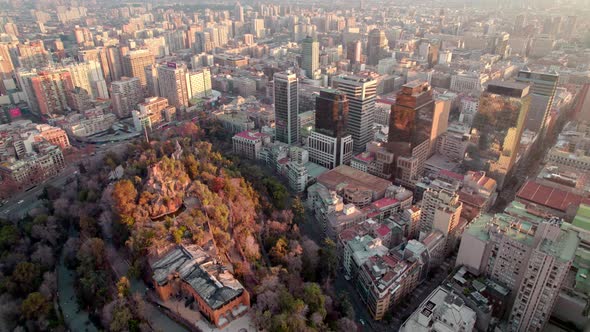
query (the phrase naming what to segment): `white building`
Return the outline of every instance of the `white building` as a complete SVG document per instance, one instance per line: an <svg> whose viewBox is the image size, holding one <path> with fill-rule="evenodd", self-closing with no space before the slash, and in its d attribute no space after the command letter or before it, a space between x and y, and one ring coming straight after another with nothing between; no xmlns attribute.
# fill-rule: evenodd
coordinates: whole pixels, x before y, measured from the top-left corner
<svg viewBox="0 0 590 332"><path fill-rule="evenodd" d="M342 164L349 164L352 158L353 141L350 135L345 136L340 139L312 131L310 136L308 137L307 148L309 152L309 160L328 169L331 169Z"/></svg>
<svg viewBox="0 0 590 332"><path fill-rule="evenodd" d="M452 292L438 286L429 296L403 324L400 330L402 332L467 332L474 331L476 319L476 314L472 309L468 307L460 297Z"/></svg>

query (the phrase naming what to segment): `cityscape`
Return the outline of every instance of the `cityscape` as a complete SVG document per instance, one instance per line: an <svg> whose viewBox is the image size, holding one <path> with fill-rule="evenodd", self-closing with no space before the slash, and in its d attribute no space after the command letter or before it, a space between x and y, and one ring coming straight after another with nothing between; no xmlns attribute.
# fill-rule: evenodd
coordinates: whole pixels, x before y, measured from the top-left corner
<svg viewBox="0 0 590 332"><path fill-rule="evenodd" d="M331 3L309 0L203 0L0 0L0 331L149 332L387 332L542 332L590 331L590 0L337 0Z"/></svg>

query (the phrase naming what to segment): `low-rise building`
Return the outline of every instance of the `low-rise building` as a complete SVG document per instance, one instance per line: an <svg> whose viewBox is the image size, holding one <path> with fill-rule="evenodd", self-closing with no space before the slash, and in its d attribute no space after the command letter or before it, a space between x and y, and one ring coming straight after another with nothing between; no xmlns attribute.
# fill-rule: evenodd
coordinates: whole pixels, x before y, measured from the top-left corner
<svg viewBox="0 0 590 332"><path fill-rule="evenodd" d="M425 332L438 331L463 332L474 331L476 320L476 313L466 305L462 299L451 290L447 290L442 287L438 287L427 298L402 325L400 331L403 332Z"/></svg>
<svg viewBox="0 0 590 332"><path fill-rule="evenodd" d="M233 150L234 154L253 160L257 160L260 159L260 155L263 145L270 143L271 136L263 133L251 131L244 131L236 134L232 137L232 142Z"/></svg>
<svg viewBox="0 0 590 332"><path fill-rule="evenodd" d="M248 292L234 276L229 272L227 268L207 254L201 247L195 245L187 246L179 245L149 264L152 274L152 283L160 299L165 301L180 294L183 298L187 297L195 301L194 307L213 324L219 328L225 327L233 320L245 314L250 306L250 297ZM195 311L195 320L200 315Z"/></svg>

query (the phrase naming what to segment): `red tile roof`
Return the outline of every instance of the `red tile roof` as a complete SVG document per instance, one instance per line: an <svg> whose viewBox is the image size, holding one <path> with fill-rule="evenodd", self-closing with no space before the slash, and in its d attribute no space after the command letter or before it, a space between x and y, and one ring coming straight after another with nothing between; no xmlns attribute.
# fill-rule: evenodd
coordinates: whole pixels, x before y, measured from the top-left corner
<svg viewBox="0 0 590 332"><path fill-rule="evenodd" d="M439 172L439 175L442 176L458 180L459 181L463 181L464 177L464 176L458 173L450 171L445 169L441 169Z"/></svg>
<svg viewBox="0 0 590 332"><path fill-rule="evenodd" d="M386 236L390 231L389 227L388 227L385 225L381 225L376 231L379 236L382 237Z"/></svg>
<svg viewBox="0 0 590 332"><path fill-rule="evenodd" d="M572 205L577 206L583 201L588 200L583 197L566 191L540 184L534 181L527 181L517 194L518 198L540 205L564 212Z"/></svg>
<svg viewBox="0 0 590 332"><path fill-rule="evenodd" d="M380 209L394 205L398 203L399 202L397 199L393 198L389 198L385 197L387 198L383 198L376 201L372 204L375 208Z"/></svg>

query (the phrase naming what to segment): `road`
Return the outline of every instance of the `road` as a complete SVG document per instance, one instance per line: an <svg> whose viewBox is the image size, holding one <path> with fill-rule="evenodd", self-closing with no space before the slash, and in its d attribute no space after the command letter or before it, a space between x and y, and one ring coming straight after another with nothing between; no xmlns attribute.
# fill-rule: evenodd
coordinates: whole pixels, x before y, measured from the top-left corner
<svg viewBox="0 0 590 332"><path fill-rule="evenodd" d="M103 158L106 153L110 150L122 146L128 142L117 142L115 143L98 146L95 152L89 153L82 152L76 156L75 161L71 161L69 165L57 175L42 182L29 191L17 193L6 202L0 209L0 219L4 219L8 220L15 219L19 219L25 217L27 213L33 209L42 205L42 201L39 198L43 191L44 187L49 186L58 188L62 188L70 181L76 177L78 169L77 163L82 160L97 159Z"/></svg>

